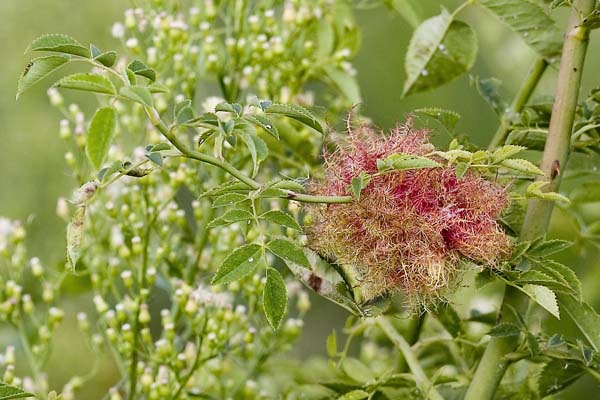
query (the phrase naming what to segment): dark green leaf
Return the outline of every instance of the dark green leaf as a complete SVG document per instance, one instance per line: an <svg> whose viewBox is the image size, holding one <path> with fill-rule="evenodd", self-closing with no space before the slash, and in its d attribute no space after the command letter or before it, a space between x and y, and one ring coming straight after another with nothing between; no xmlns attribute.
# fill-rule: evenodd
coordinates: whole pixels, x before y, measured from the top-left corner
<svg viewBox="0 0 600 400"><path fill-rule="evenodd" d="M116 129L117 121L117 117L115 109L111 107L105 107L97 110L90 124L88 131L88 137L86 147L86 152L90 160L93 167L97 170L101 168L112 142Z"/></svg>
<svg viewBox="0 0 600 400"><path fill-rule="evenodd" d="M568 241L559 239L553 239L549 240L545 240L534 245L527 253L528 256L541 257L545 257L561 251L572 246L573 242Z"/></svg>
<svg viewBox="0 0 600 400"><path fill-rule="evenodd" d="M131 86L125 86L120 89L120 95L128 99L141 104L145 106L152 107L153 103L152 96L150 92L147 87L136 85Z"/></svg>
<svg viewBox="0 0 600 400"><path fill-rule="evenodd" d="M285 314L287 307L287 292L284 280L281 275L276 269L268 267L266 272L267 278L263 292L263 305L266 317L269 323L274 330L278 329Z"/></svg>
<svg viewBox="0 0 600 400"><path fill-rule="evenodd" d="M260 127L273 136L277 139L279 139L279 133L277 128L270 119L262 115L255 115L249 114L244 116L244 119L256 126Z"/></svg>
<svg viewBox="0 0 600 400"><path fill-rule="evenodd" d="M213 278L211 282L212 285L231 283L240 279L252 272L262 259L262 247L257 244L247 244L233 251L224 261Z"/></svg>
<svg viewBox="0 0 600 400"><path fill-rule="evenodd" d="M113 83L107 78L101 75L90 73L79 73L64 77L56 83L56 86L64 88L112 95L116 95L116 89Z"/></svg>
<svg viewBox="0 0 600 400"><path fill-rule="evenodd" d="M462 322L455 309L449 304L439 304L436 308L432 310L435 317L454 338L458 336L463 332Z"/></svg>
<svg viewBox="0 0 600 400"><path fill-rule="evenodd" d="M282 115L295 120L321 133L326 133L322 125L312 113L305 108L294 104L286 104L272 103L265 111L266 114Z"/></svg>
<svg viewBox="0 0 600 400"><path fill-rule="evenodd" d="M162 166L163 164L163 157L161 153L159 152L150 152L145 155L152 163L153 163L159 166Z"/></svg>
<svg viewBox="0 0 600 400"><path fill-rule="evenodd" d="M84 46L76 40L69 36L62 34L46 34L36 39L31 43L26 51L48 51L80 56L88 59L90 54L88 48Z"/></svg>
<svg viewBox="0 0 600 400"><path fill-rule="evenodd" d="M508 107L507 103L504 100L500 95L498 91L501 84L501 81L495 78L480 79L479 77L473 77L471 80L471 84L475 86L475 87L479 93L483 98L492 108L498 116L502 116L505 112Z"/></svg>
<svg viewBox="0 0 600 400"><path fill-rule="evenodd" d="M149 67L142 62L138 60L134 60L129 64L127 68L137 75L142 76L148 79L153 82L156 80L156 74L155 70Z"/></svg>
<svg viewBox="0 0 600 400"><path fill-rule="evenodd" d="M302 248L297 245L289 240L285 239L274 239L268 243L266 247L267 247L270 252L279 257L287 262L291 262L310 269L310 263L307 258L302 249Z"/></svg>
<svg viewBox="0 0 600 400"><path fill-rule="evenodd" d="M454 132L457 124L461 117L460 114L453 111L440 108L423 108L413 111L416 113L423 114L436 120L444 126L450 133Z"/></svg>
<svg viewBox="0 0 600 400"><path fill-rule="evenodd" d="M4 382L0 382L0 400L5 400L25 398L36 397L33 394L26 392L22 389L8 384Z"/></svg>
<svg viewBox="0 0 600 400"><path fill-rule="evenodd" d="M412 36L406 56L405 67L407 77L403 91L403 96L432 89L456 79L471 68L475 60L477 52L477 42L475 34L469 25L460 21L454 21L447 11L443 9L442 13L425 21L417 27Z"/></svg>
<svg viewBox="0 0 600 400"><path fill-rule="evenodd" d="M535 130L527 130L515 130L509 133L506 142L507 144L511 144L520 145L526 147L530 150L534 150L543 151L545 145L546 139L546 134L542 132Z"/></svg>
<svg viewBox="0 0 600 400"><path fill-rule="evenodd" d="M507 323L502 323L493 327L487 334L494 337L504 337L517 336L520 334L520 330L518 326L513 324Z"/></svg>
<svg viewBox="0 0 600 400"><path fill-rule="evenodd" d="M117 59L117 53L114 51L109 51L98 55L94 57L94 61L95 60L99 62L103 65L110 68L114 65Z"/></svg>
<svg viewBox="0 0 600 400"><path fill-rule="evenodd" d="M252 158L253 166L252 177L256 176L261 162L267 158L268 154L268 150L267 146L264 141L254 134L246 133L239 135L245 143L250 153Z"/></svg>
<svg viewBox="0 0 600 400"><path fill-rule="evenodd" d="M212 228L218 226L227 225L231 224L235 222L246 221L250 221L253 219L253 215L247 211L243 210L235 209L234 210L230 210L221 216L213 220L208 224L207 228Z"/></svg>
<svg viewBox="0 0 600 400"><path fill-rule="evenodd" d="M547 58L552 61L560 54L562 46L562 34L553 21L544 11L542 7L530 0L479 0L481 4L495 14L514 31L522 37L524 41L542 56Z"/></svg>
<svg viewBox="0 0 600 400"><path fill-rule="evenodd" d="M350 188L353 195L357 200L360 200L360 196L363 189L367 187L371 180L371 176L364 173L361 173L360 175L352 179Z"/></svg>
<svg viewBox="0 0 600 400"><path fill-rule="evenodd" d="M18 83L18 87L16 97L17 98L25 91L46 77L61 66L69 61L68 56L51 55L53 56L47 56L35 58L31 60L22 73Z"/></svg>
<svg viewBox="0 0 600 400"><path fill-rule="evenodd" d="M559 293L557 296L560 307L563 312L566 312L576 325L584 336L596 351L600 351L600 316L590 305L585 302L581 301L574 297L569 295Z"/></svg>
<svg viewBox="0 0 600 400"><path fill-rule="evenodd" d="M551 395L562 390L580 378L584 373L584 368L580 364L566 360L561 360L555 359L546 364L540 372L538 380L538 392L543 397Z"/></svg>
<svg viewBox="0 0 600 400"><path fill-rule="evenodd" d="M153 83L147 86L148 90L152 93L167 93L169 92L169 88L166 86L162 84L157 82L153 82Z"/></svg>
<svg viewBox="0 0 600 400"><path fill-rule="evenodd" d="M260 215L259 218L290 228L301 231L301 228L297 221L289 214L280 210L272 210Z"/></svg>
<svg viewBox="0 0 600 400"><path fill-rule="evenodd" d="M216 198L212 203L212 207L230 206L248 199L248 196L243 194L237 193L226 193Z"/></svg>

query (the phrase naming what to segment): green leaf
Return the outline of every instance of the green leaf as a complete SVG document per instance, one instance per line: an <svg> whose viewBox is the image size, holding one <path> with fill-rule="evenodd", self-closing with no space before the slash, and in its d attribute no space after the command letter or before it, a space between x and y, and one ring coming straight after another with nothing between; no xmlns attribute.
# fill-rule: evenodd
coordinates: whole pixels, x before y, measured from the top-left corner
<svg viewBox="0 0 600 400"><path fill-rule="evenodd" d="M520 172L536 175L544 175L542 171L536 166L532 163L526 160L522 159L507 159L503 161L502 160L501 165L506 168Z"/></svg>
<svg viewBox="0 0 600 400"><path fill-rule="evenodd" d="M533 182L527 187L526 192L526 197L534 198L538 198L543 200L552 201L561 201L566 203L570 203L570 199L558 193L549 191L544 191L541 189L549 183L549 182L541 180Z"/></svg>
<svg viewBox="0 0 600 400"><path fill-rule="evenodd" d="M174 118L179 125L185 125L190 123L190 122L195 120L195 114L193 109L191 105L192 104L191 100L184 100L184 101L177 103L174 108Z"/></svg>
<svg viewBox="0 0 600 400"><path fill-rule="evenodd" d="M401 171L405 170L420 169L441 167L441 164L427 157L411 154L395 153L382 160L377 160L377 167L379 171L385 171L391 169Z"/></svg>
<svg viewBox="0 0 600 400"><path fill-rule="evenodd" d="M115 109L111 107L105 107L97 110L92 119L88 131L88 138L86 146L86 152L93 166L96 170L100 169L108 152L116 130L117 119Z"/></svg>
<svg viewBox="0 0 600 400"><path fill-rule="evenodd" d="M494 337L506 337L517 336L520 334L520 330L518 326L513 324L507 323L500 323L492 328L487 334Z"/></svg>
<svg viewBox="0 0 600 400"><path fill-rule="evenodd" d="M386 0L386 2L400 14L413 28L417 27L421 19L420 14L418 10L419 0Z"/></svg>
<svg viewBox="0 0 600 400"><path fill-rule="evenodd" d="M76 74L70 75L63 78L56 83L56 86L68 89L78 90L113 95L117 93L114 84L107 78L101 75L90 73L78 73Z"/></svg>
<svg viewBox="0 0 600 400"><path fill-rule="evenodd" d="M556 393L562 390L577 380L584 374L585 370L582 365L572 361L555 359L547 363L540 372L537 383L539 393L542 398Z"/></svg>
<svg viewBox="0 0 600 400"><path fill-rule="evenodd" d="M432 89L456 79L471 68L475 60L477 52L477 42L475 34L469 25L460 21L454 21L447 11L443 9L442 13L425 21L415 29L406 54L405 68L407 77L403 91L403 96Z"/></svg>
<svg viewBox="0 0 600 400"><path fill-rule="evenodd" d="M16 96L17 100L21 94L40 81L57 69L70 60L67 56L51 55L53 56L47 56L35 58L29 62L22 73L18 83L18 87Z"/></svg>
<svg viewBox="0 0 600 400"><path fill-rule="evenodd" d="M458 314L454 308L449 304L439 304L436 308L432 310L434 316L444 327L452 337L456 337L460 335L463 331L462 322Z"/></svg>
<svg viewBox="0 0 600 400"><path fill-rule="evenodd" d="M158 82L154 82L147 86L147 87L151 94L152 93L167 93L169 92L169 88L163 84L162 84Z"/></svg>
<svg viewBox="0 0 600 400"><path fill-rule="evenodd" d="M238 193L226 193L216 198L212 203L212 207L230 206L246 200L248 199L248 196Z"/></svg>
<svg viewBox="0 0 600 400"><path fill-rule="evenodd" d="M243 132L240 136L245 143L250 153L252 158L253 166L252 177L256 177L261 162L265 160L268 156L268 149L266 143L260 138L254 134L247 133Z"/></svg>
<svg viewBox="0 0 600 400"><path fill-rule="evenodd" d="M259 218L290 228L296 230L301 231L301 228L297 221L289 214L280 210L271 210L259 216Z"/></svg>
<svg viewBox="0 0 600 400"><path fill-rule="evenodd" d="M492 162L497 163L509 158L527 149L527 148L523 146L511 145L505 145L493 151L492 158Z"/></svg>
<svg viewBox="0 0 600 400"><path fill-rule="evenodd" d="M56 52L89 58L90 53L87 47L84 46L76 40L69 36L62 34L46 34L36 39L31 43L26 51L47 51Z"/></svg>
<svg viewBox="0 0 600 400"><path fill-rule="evenodd" d="M578 186L570 193L570 197L572 202L578 204L587 203L600 202L600 181L592 181L588 182L585 182Z"/></svg>
<svg viewBox="0 0 600 400"><path fill-rule="evenodd" d="M373 380L375 377L372 372L367 366L357 359L352 357L346 357L343 361L341 367L348 377L359 383L363 384Z"/></svg>
<svg viewBox="0 0 600 400"><path fill-rule="evenodd" d="M600 351L600 315L588 304L572 296L558 293L558 300L561 310L567 313L572 320L576 324L580 331L596 351Z"/></svg>
<svg viewBox="0 0 600 400"><path fill-rule="evenodd" d="M238 209L234 209L228 211L221 216L211 221L207 226L208 229L218 226L227 225L231 224L235 222L246 221L250 221L253 219L253 215L247 211Z"/></svg>
<svg viewBox="0 0 600 400"><path fill-rule="evenodd" d="M307 258L302 249L302 248L297 245L289 240L285 239L274 239L268 243L266 247L267 247L270 252L287 262L291 262L310 269L310 263Z"/></svg>
<svg viewBox="0 0 600 400"><path fill-rule="evenodd" d="M465 162L459 162L458 164L457 162L455 169L455 173L457 178L460 179L465 175L468 170L469 166L469 164Z"/></svg>
<svg viewBox="0 0 600 400"><path fill-rule="evenodd" d="M560 319L560 313L557 301L556 294L552 290L545 286L537 285L527 284L521 287L518 287L522 292L526 294L539 305L551 314L558 319Z"/></svg>
<svg viewBox="0 0 600 400"><path fill-rule="evenodd" d="M230 254L226 258L211 281L211 285L226 284L239 280L252 272L262 259L262 254L263 250L261 246L257 244L247 244L235 250Z"/></svg>
<svg viewBox="0 0 600 400"><path fill-rule="evenodd" d="M21 388L10 385L4 382L0 382L0 400L5 400L25 398L34 397L36 395L26 392Z"/></svg>
<svg viewBox="0 0 600 400"><path fill-rule="evenodd" d="M156 71L139 60L134 60L126 67L130 70L135 74L139 76L143 76L153 82L156 80Z"/></svg>
<svg viewBox="0 0 600 400"><path fill-rule="evenodd" d="M350 188L353 196L358 200L360 200L360 196L363 189L367 187L371 180L371 176L363 172L358 176L353 178L351 182Z"/></svg>
<svg viewBox="0 0 600 400"><path fill-rule="evenodd" d="M479 77L471 77L471 84L474 85L480 95L492 108L498 116L502 116L505 112L508 106L504 100L500 95L498 91L501 84L501 81L495 78L480 79Z"/></svg>
<svg viewBox="0 0 600 400"><path fill-rule="evenodd" d="M536 130L523 129L525 130L514 130L510 132L505 143L510 144L521 145L525 147L529 150L543 151L545 146L546 138L546 133Z"/></svg>
<svg viewBox="0 0 600 400"><path fill-rule="evenodd" d="M323 69L326 75L335 85L345 97L349 100L352 105L356 105L362 102L360 91L360 88L355 78L347 72L345 71L330 65L325 65Z"/></svg>
<svg viewBox="0 0 600 400"><path fill-rule="evenodd" d="M535 245L531 247L527 253L528 256L541 257L546 257L561 251L574 245L574 243L570 241L559 239L552 239L548 240L544 240L535 244Z"/></svg>
<svg viewBox="0 0 600 400"><path fill-rule="evenodd" d="M552 260L545 260L536 266L536 269L554 278L558 282L560 282L566 285L570 288L577 299L581 300L582 294L582 284L572 269L564 265Z"/></svg>
<svg viewBox="0 0 600 400"><path fill-rule="evenodd" d="M114 51L109 51L98 55L94 57L94 61L95 60L99 62L103 65L110 68L114 65L118 57L116 52Z"/></svg>
<svg viewBox="0 0 600 400"><path fill-rule="evenodd" d="M423 114L435 119L445 127L450 133L454 132L457 124L461 117L457 112L440 108L422 108L413 111L416 113Z"/></svg>
<svg viewBox="0 0 600 400"><path fill-rule="evenodd" d="M153 103L152 96L150 92L147 87L136 85L131 86L124 86L120 89L119 94L124 97L128 99L141 104L148 107L152 107Z"/></svg>
<svg viewBox="0 0 600 400"><path fill-rule="evenodd" d="M534 2L529 0L480 0L480 4L495 14L515 32L521 36L525 42L541 55L550 61L560 54L562 46L562 33L556 26L553 20L544 12L543 8Z"/></svg>
<svg viewBox="0 0 600 400"><path fill-rule="evenodd" d="M328 356L332 358L337 356L337 333L335 329L333 329L332 333L328 336L327 341L327 350Z"/></svg>
<svg viewBox="0 0 600 400"><path fill-rule="evenodd" d="M286 104L274 103L265 109L266 114L282 115L295 120L323 134L325 130L321 124L311 112L305 108L294 104Z"/></svg>
<svg viewBox="0 0 600 400"><path fill-rule="evenodd" d="M360 389L356 389L346 393L336 399L339 400L362 400L367 398L370 396L369 393L365 392L366 391Z"/></svg>
<svg viewBox="0 0 600 400"><path fill-rule="evenodd" d="M72 271L75 271L83 238L84 230L84 225L86 208L84 204L77 207L77 208L70 222L67 227L67 259Z"/></svg>
<svg viewBox="0 0 600 400"><path fill-rule="evenodd" d="M163 164L163 157L161 153L159 152L149 152L145 154L145 157L153 163L159 166L162 166Z"/></svg>
<svg viewBox="0 0 600 400"><path fill-rule="evenodd" d="M256 126L260 127L277 139L279 139L279 133L277 128L272 121L268 118L262 115L257 115L249 114L242 117L247 121Z"/></svg>
<svg viewBox="0 0 600 400"><path fill-rule="evenodd" d="M266 317L272 328L276 330L278 329L285 314L287 307L287 292L284 280L280 273L275 268L268 267L266 272L267 278L263 292L263 305Z"/></svg>

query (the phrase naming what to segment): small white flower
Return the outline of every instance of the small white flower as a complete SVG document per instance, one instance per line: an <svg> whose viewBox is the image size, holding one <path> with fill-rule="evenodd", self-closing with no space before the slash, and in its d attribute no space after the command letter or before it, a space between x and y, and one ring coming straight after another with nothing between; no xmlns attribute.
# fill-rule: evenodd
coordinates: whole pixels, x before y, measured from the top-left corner
<svg viewBox="0 0 600 400"><path fill-rule="evenodd" d="M111 29L111 33L114 38L120 39L124 37L125 33L125 27L122 23L118 22L114 23Z"/></svg>

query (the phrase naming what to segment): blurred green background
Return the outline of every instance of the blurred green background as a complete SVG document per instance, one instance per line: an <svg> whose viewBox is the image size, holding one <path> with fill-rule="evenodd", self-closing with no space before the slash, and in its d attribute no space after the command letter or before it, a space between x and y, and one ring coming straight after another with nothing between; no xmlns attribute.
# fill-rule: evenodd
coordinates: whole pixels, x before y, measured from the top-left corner
<svg viewBox="0 0 600 400"><path fill-rule="evenodd" d="M110 25L120 19L129 2L116 0L1 0L0 5L0 39L4 54L0 69L0 215L28 221L30 254L37 255L46 263L59 262L64 253L64 222L54 215L57 197L70 195L74 181L67 175L63 160L64 148L58 136L59 113L49 106L42 84L24 95L19 101L15 101L16 84L20 73L30 57L22 53L32 39L44 33L66 33L84 42L92 41L102 48L109 48L117 44L110 34ZM459 129L469 135L476 144L484 145L491 137L498 123L495 114L470 85L468 75L431 93L416 95L406 99L401 98L404 56L412 29L398 14L382 7L357 10L357 18L362 30L362 47L355 61L364 100L362 111L383 128L392 127L396 121L402 121L411 110L425 106L449 108L463 115ZM478 34L480 51L473 75L499 78L503 83L502 92L510 99L534 58L534 53L515 35L483 10L472 9L462 13L461 17L471 22ZM337 324L343 323L344 315L333 305L319 303L307 317L305 332L298 348L300 355L323 351L325 338L332 328L331 315L335 312ZM597 250L584 246L581 254L567 254L564 261L576 270L586 286L586 295L596 306L600 306L600 263ZM589 52L582 92L587 93L591 88L600 84L600 36L595 32ZM584 380L556 398L569 399L596 386L594 382ZM549 69L536 95L551 94L556 70ZM439 12L440 1L423 0L421 4L421 16L425 18ZM553 235L568 237L574 233L558 217L553 227ZM63 361L78 363L78 352L72 350L63 353ZM73 370L73 365L55 370L57 382L64 381L66 370ZM555 13L560 27L565 25L564 10ZM443 1L449 9L459 2ZM103 377L110 381L112 373L107 370ZM589 214L598 216L598 206ZM64 342L73 345L66 336Z"/></svg>

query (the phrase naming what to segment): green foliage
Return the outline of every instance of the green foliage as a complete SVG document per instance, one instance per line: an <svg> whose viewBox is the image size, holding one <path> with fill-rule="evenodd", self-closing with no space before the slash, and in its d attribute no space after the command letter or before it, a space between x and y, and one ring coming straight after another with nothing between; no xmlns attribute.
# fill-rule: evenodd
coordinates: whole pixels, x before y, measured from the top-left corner
<svg viewBox="0 0 600 400"><path fill-rule="evenodd" d="M88 132L88 140L86 150L88 156L94 168L98 170L101 168L108 152L116 130L116 123L117 118L115 109L111 107L105 107L97 110L90 124Z"/></svg>
<svg viewBox="0 0 600 400"><path fill-rule="evenodd" d="M441 14L425 21L417 27L411 39L407 53L405 66L407 77L403 91L403 96L435 88L460 76L471 68L475 60L477 52L477 42L475 34L469 25L461 21L455 21L453 16L444 9Z"/></svg>
<svg viewBox="0 0 600 400"><path fill-rule="evenodd" d="M540 6L533 1L527 0L480 0L480 4L495 14L506 24L513 30L522 37L524 41L542 56L550 60L555 60L560 53L562 42L561 33L556 27L553 20L548 16Z"/></svg>

